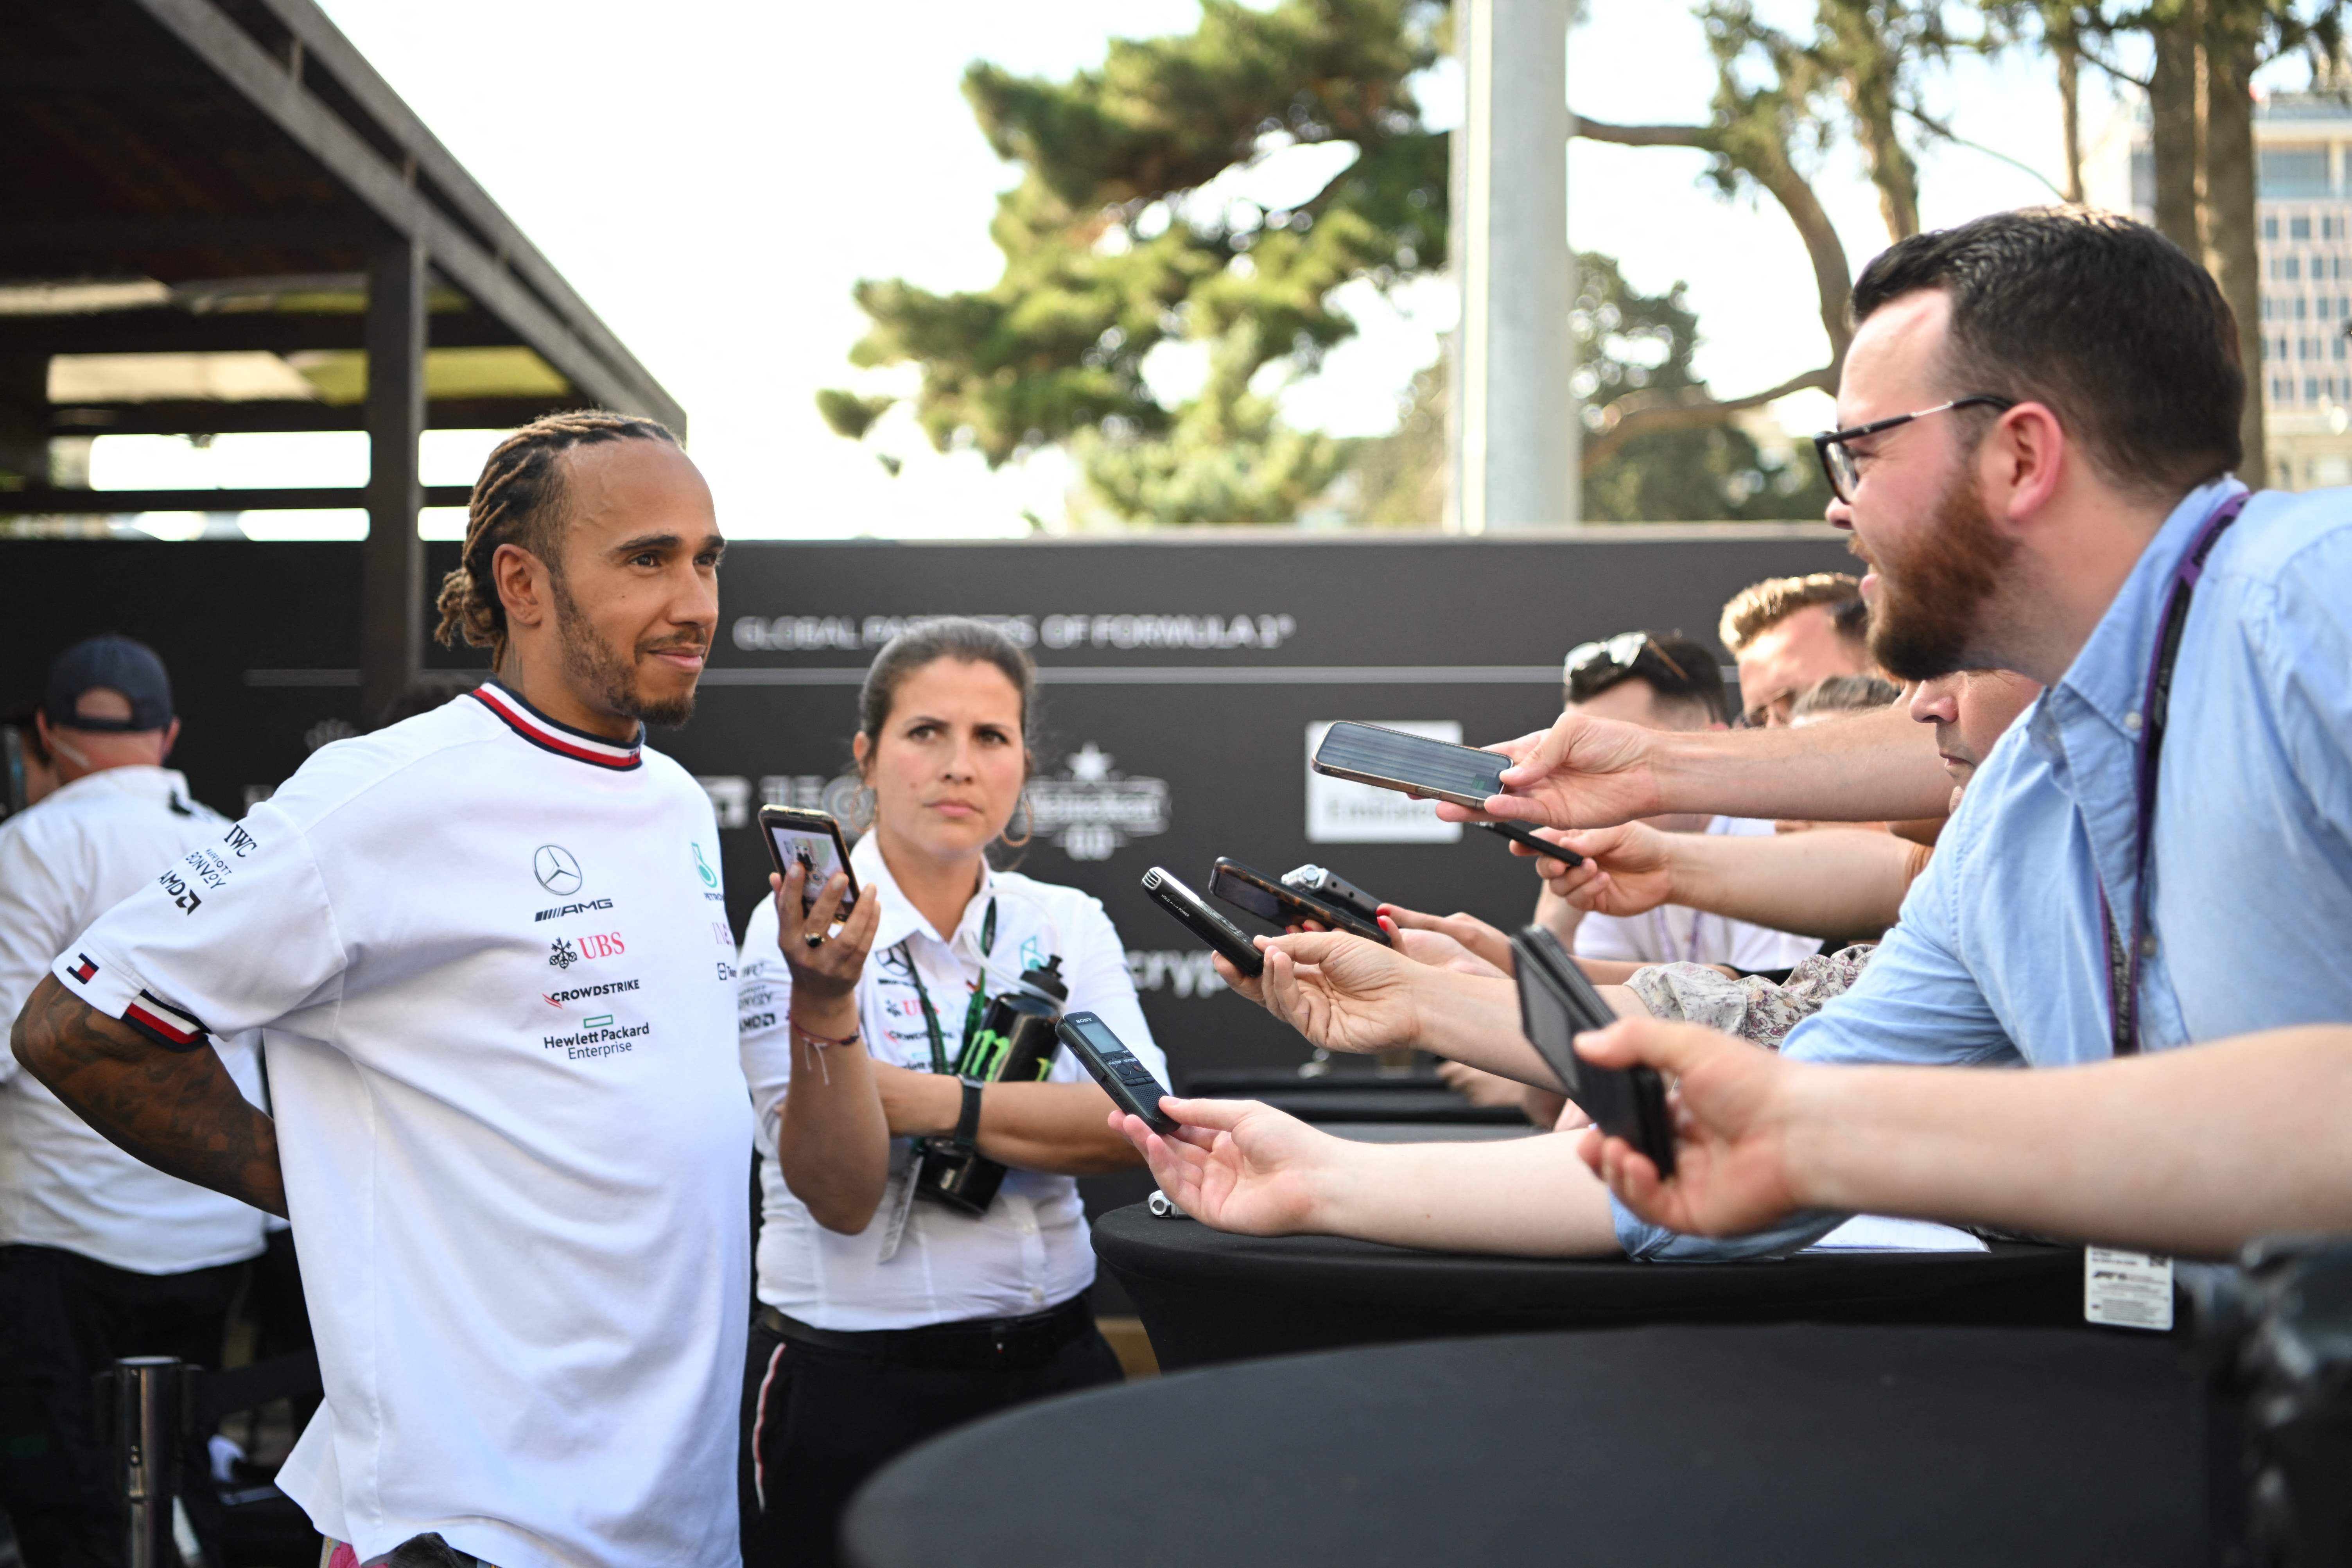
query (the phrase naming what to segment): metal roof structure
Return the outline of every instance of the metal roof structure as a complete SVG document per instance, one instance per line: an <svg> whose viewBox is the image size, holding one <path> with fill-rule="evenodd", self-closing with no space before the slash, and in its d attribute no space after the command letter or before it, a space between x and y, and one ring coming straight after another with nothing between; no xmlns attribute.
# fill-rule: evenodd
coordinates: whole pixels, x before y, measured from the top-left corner
<svg viewBox="0 0 2352 1568"><path fill-rule="evenodd" d="M0 0L0 511L19 515L365 507L371 516L364 599L364 683L370 701L388 701L421 665L424 585L415 516L422 504L464 504L464 489L427 495L417 480L417 437L424 428L509 427L554 409L592 404L657 417L683 435L684 411L310 0ZM91 491L50 470L58 437L362 429L371 437L371 479L363 489Z"/></svg>

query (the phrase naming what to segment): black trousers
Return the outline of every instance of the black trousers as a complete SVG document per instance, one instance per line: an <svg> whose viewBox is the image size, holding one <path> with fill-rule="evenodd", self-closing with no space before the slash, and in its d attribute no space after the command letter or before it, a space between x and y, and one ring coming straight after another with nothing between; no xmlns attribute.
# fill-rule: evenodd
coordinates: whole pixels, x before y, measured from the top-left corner
<svg viewBox="0 0 2352 1568"><path fill-rule="evenodd" d="M930 1436L996 1411L1043 1397L1122 1380L1123 1369L1089 1318L1083 1331L1036 1365L966 1370L912 1365L878 1356L785 1341L755 1321L751 1332L744 1388L740 1503L746 1568L831 1568L838 1560L838 1525L845 1505L857 1488L888 1460Z"/></svg>
<svg viewBox="0 0 2352 1568"><path fill-rule="evenodd" d="M111 1449L97 1442L92 1375L124 1356L165 1354L215 1369L221 1362L227 1313L247 1269L242 1263L163 1276L121 1270L66 1250L35 1246L0 1246L0 1504L13 1522L25 1568L114 1568L124 1560L126 1518L115 1481ZM204 1434L197 1434L183 1458L183 1474L205 1478ZM202 1531L207 1487L188 1487L191 1519Z"/></svg>

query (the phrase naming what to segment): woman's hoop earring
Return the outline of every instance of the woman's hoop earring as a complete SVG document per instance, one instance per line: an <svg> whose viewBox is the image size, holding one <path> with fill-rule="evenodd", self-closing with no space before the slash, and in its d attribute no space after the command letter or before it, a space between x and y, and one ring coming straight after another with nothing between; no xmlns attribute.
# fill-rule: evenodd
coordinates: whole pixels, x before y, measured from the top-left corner
<svg viewBox="0 0 2352 1568"><path fill-rule="evenodd" d="M1024 834L1017 839L1007 834L1001 836L1003 841L1008 847L1018 848L1025 847L1030 843L1034 832L1034 809L1024 786L1020 800L1024 820Z"/></svg>

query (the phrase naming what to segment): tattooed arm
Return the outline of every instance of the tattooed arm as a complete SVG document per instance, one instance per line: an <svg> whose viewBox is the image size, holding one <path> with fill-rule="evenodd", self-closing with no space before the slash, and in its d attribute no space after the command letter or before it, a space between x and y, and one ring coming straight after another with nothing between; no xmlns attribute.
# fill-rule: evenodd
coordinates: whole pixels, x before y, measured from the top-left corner
<svg viewBox="0 0 2352 1568"><path fill-rule="evenodd" d="M128 1026L89 1007L51 976L45 976L15 1023L10 1043L17 1061L96 1131L135 1157L159 1170L284 1217L287 1207L273 1121L245 1098L211 1047L187 1052L166 1050Z"/></svg>

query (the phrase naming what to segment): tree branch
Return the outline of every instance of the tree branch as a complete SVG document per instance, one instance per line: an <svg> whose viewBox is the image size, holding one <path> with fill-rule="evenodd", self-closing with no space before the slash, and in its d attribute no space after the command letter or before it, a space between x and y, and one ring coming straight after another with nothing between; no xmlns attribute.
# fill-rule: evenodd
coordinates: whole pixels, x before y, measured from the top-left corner
<svg viewBox="0 0 2352 1568"><path fill-rule="evenodd" d="M1838 366L1831 364L1800 374L1772 387L1731 399L1715 399L1696 387L1674 392L1638 392L1615 400L1602 411L1601 430L1589 434L1581 446L1582 471L1591 473L1625 443L1638 436L1724 423L1734 414L1765 405L1801 390L1817 389L1834 394L1838 382Z"/></svg>
<svg viewBox="0 0 2352 1568"><path fill-rule="evenodd" d="M2022 161L1986 145L1958 135L1947 125L1911 104L1898 105L1900 110L1932 134L1951 143L1975 151L2009 164L2031 176L2048 189L2062 202L2069 200L2065 192L2039 171Z"/></svg>
<svg viewBox="0 0 2352 1568"><path fill-rule="evenodd" d="M1843 246L1827 214L1811 186L1788 160L1783 147L1759 137L1727 138L1717 127L1681 125L1618 125L1571 115L1572 136L1625 146L1681 146L1706 152L1724 159L1748 174L1780 203L1805 245L1816 279L1821 318L1832 352L1832 374L1841 366L1851 333L1846 319L1853 281Z"/></svg>

